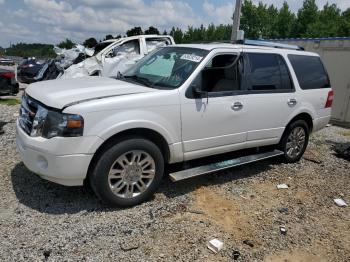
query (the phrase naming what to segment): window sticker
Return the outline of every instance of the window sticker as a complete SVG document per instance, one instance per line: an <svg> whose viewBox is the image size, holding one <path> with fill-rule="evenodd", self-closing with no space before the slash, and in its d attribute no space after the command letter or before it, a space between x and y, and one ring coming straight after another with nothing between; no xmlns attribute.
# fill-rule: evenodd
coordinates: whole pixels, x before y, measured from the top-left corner
<svg viewBox="0 0 350 262"><path fill-rule="evenodd" d="M183 54L181 57L181 59L186 60L197 63L199 63L203 58L204 57L190 54Z"/></svg>

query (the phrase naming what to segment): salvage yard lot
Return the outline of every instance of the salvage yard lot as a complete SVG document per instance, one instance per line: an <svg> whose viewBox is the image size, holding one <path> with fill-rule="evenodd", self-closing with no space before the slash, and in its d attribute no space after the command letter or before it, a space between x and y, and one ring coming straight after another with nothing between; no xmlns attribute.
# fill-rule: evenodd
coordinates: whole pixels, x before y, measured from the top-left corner
<svg viewBox="0 0 350 262"><path fill-rule="evenodd" d="M238 261L282 261L287 258L291 261L350 261L350 207L340 208L334 204L333 198L341 198L350 204L350 162L335 155L334 149L350 146L349 130L337 127L329 127L312 136L310 145L303 160L295 164L284 164L275 159L261 162L174 184L166 177L159 190L151 201L129 209L110 209L99 202L94 195L79 187L70 188L57 185L40 179L25 168L16 152L15 139L15 121L19 106L15 104L11 106L0 104L0 124L4 126L5 133L0 136L0 257L2 261L31 261L44 260L53 261L72 260L103 261L232 261L234 252L239 255ZM207 241L217 238L224 242L224 249L216 256L207 249ZM289 189L278 190L275 186L284 183L289 184ZM286 226L287 235L280 234L280 226Z"/></svg>

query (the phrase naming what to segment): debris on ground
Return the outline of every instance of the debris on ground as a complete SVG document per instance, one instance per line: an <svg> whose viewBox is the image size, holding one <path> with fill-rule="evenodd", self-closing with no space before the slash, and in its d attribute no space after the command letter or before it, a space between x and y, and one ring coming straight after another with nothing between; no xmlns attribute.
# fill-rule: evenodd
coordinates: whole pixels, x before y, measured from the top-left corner
<svg viewBox="0 0 350 262"><path fill-rule="evenodd" d="M234 250L232 254L232 256L234 260L238 260L241 254L240 253L238 250Z"/></svg>
<svg viewBox="0 0 350 262"><path fill-rule="evenodd" d="M280 226L280 232L282 235L286 235L287 231L286 227L284 226Z"/></svg>
<svg viewBox="0 0 350 262"><path fill-rule="evenodd" d="M316 151L311 149L307 149L304 154L303 157L305 160L319 164L323 163L322 162L321 157Z"/></svg>
<svg viewBox="0 0 350 262"><path fill-rule="evenodd" d="M342 199L334 199L334 202L340 207L347 207L348 206L346 202Z"/></svg>
<svg viewBox="0 0 350 262"><path fill-rule="evenodd" d="M277 189L287 189L290 187L286 184L279 184L278 186L277 184Z"/></svg>
<svg viewBox="0 0 350 262"><path fill-rule="evenodd" d="M288 215L289 213L289 209L287 208L279 208L278 210L281 214L285 214Z"/></svg>
<svg viewBox="0 0 350 262"><path fill-rule="evenodd" d="M207 247L216 254L216 253L220 252L223 247L223 242L217 239L213 239L211 240L210 240Z"/></svg>
<svg viewBox="0 0 350 262"><path fill-rule="evenodd" d="M248 240L244 240L243 243L244 244L248 246L253 248L254 247L254 243L250 240L246 239Z"/></svg>

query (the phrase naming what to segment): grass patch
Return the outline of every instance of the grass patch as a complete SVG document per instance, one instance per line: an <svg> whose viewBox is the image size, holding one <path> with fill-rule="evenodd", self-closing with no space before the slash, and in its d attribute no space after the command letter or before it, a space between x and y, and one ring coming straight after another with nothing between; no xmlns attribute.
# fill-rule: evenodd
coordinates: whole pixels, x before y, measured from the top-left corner
<svg viewBox="0 0 350 262"><path fill-rule="evenodd" d="M16 105L21 104L21 101L18 99L10 98L12 99L0 99L0 104L3 105L13 106Z"/></svg>
<svg viewBox="0 0 350 262"><path fill-rule="evenodd" d="M350 131L343 131L345 132L340 132L340 135L348 137L350 137Z"/></svg>

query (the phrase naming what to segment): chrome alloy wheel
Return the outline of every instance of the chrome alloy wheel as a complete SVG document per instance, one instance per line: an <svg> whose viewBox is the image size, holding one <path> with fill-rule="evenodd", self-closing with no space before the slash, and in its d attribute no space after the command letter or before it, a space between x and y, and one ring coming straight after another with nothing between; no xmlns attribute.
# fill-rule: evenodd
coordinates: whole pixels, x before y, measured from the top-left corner
<svg viewBox="0 0 350 262"><path fill-rule="evenodd" d="M151 184L155 176L155 161L147 152L138 150L134 150L123 154L124 155L119 156L117 160L112 165L108 175L108 180L111 191L117 196L123 198L132 198L137 196L144 192Z"/></svg>
<svg viewBox="0 0 350 262"><path fill-rule="evenodd" d="M301 127L295 127L291 132L288 137L286 147L286 151L287 155L291 158L295 158L299 156L301 154L306 141L306 135L305 130Z"/></svg>

